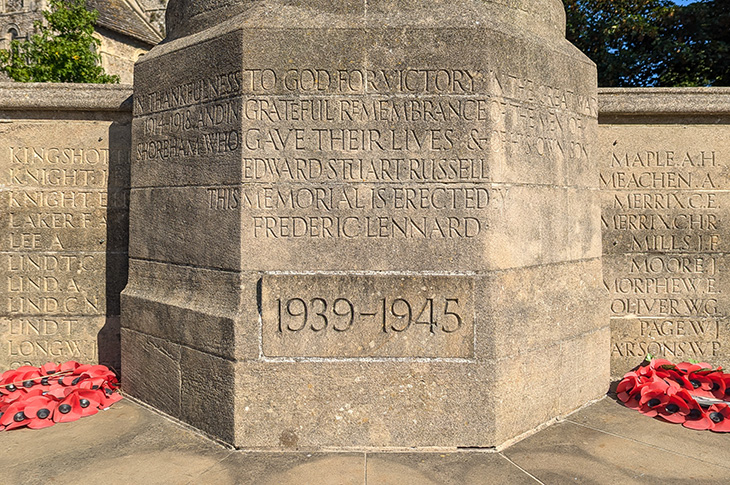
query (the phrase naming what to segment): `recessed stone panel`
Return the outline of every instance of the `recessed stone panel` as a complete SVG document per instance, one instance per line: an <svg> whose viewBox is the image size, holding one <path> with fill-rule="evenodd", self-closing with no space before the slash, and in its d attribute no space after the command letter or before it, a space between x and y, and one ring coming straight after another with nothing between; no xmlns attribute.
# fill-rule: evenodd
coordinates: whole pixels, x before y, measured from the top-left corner
<svg viewBox="0 0 730 485"><path fill-rule="evenodd" d="M447 276L412 276L398 275L380 276L358 275L341 276L331 275L268 275L263 278L261 295L263 355L267 357L319 357L342 358L393 357L431 358L474 358L474 324L473 279L469 277Z"/></svg>
<svg viewBox="0 0 730 485"><path fill-rule="evenodd" d="M603 203L604 286L610 297L612 376L617 379L649 355L674 361L701 360L724 366L729 364L727 321L730 310L726 296L730 291L727 254L730 247L726 224L730 216L730 148L726 124L704 125L696 121L685 122L667 113L662 119L664 124L621 124L620 118L601 127L601 163L600 185ZM678 93L676 104L681 107L683 97ZM630 103L629 96L621 102Z"/></svg>
<svg viewBox="0 0 730 485"><path fill-rule="evenodd" d="M130 132L129 115L121 107L121 101L95 113L93 106L103 106L107 96L125 98L124 89L113 88L104 93L76 86L69 89L89 98L88 110L81 115L69 106L60 111L38 110L45 102L51 107L68 92L30 90L24 95L42 102L23 112L17 106L6 111L10 118L0 126L0 208L0 334L0 367L5 368L71 360L87 363L102 362L118 369L120 357L119 328L119 294L126 283L127 267Z"/></svg>

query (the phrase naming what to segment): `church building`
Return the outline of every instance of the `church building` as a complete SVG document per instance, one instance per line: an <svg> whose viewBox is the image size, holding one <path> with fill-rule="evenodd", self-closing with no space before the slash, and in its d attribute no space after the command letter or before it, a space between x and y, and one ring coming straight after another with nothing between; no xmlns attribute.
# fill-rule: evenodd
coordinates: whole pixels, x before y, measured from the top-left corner
<svg viewBox="0 0 730 485"><path fill-rule="evenodd" d="M164 0L158 0L160 8L151 8L148 1L143 5L137 0L87 0L88 7L99 12L95 35L101 42L99 49L102 65L107 73L119 75L121 83L131 83L133 79L133 66L137 59L164 38ZM12 39L28 39L34 33L33 23L42 19L42 11L48 9L48 0L0 0L0 48L8 48Z"/></svg>

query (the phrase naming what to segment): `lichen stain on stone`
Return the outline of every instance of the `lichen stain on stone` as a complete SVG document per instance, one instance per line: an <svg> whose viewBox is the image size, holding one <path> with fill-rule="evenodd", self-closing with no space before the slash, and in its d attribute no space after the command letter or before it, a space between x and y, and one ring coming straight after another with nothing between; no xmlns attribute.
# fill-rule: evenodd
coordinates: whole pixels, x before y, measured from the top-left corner
<svg viewBox="0 0 730 485"><path fill-rule="evenodd" d="M298 441L298 437L296 433L292 430L285 430L280 436L279 440L282 446L286 448L296 448Z"/></svg>

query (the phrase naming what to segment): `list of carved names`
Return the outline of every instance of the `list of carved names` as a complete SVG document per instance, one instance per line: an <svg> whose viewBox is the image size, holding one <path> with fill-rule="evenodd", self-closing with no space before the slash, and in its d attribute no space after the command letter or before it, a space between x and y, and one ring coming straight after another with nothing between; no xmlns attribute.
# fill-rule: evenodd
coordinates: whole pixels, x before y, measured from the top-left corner
<svg viewBox="0 0 730 485"><path fill-rule="evenodd" d="M107 312L107 277L121 277L114 259L107 259L109 217L127 218L128 192L119 188L109 191L109 167L127 166L128 150L110 150L107 144L89 142L102 138L86 133L81 143L65 136L48 136L41 126L23 125L0 152L3 184L1 220L4 232L0 249L1 304L0 308L1 360L6 366L39 365L49 361L77 360L87 362L98 361L97 333L104 324ZM107 127L93 129L106 139Z"/></svg>
<svg viewBox="0 0 730 485"><path fill-rule="evenodd" d="M728 244L726 218L728 203L727 152L723 146L713 142L712 132L701 130L660 135L660 131L674 129L659 127L622 127L609 135L618 141L605 153L599 182L605 196L602 222L604 237L604 285L610 296L610 314L612 318L612 359L636 364L649 354L679 362L688 359L715 361L727 358L728 342L727 304L724 300L728 283L726 255Z"/></svg>

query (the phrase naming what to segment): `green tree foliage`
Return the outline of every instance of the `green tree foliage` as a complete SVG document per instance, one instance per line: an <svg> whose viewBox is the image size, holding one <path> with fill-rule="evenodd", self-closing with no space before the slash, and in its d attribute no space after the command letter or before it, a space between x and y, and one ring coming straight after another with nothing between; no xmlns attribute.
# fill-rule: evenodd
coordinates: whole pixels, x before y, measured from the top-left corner
<svg viewBox="0 0 730 485"><path fill-rule="evenodd" d="M9 50L0 50L0 70L6 73L13 80L24 82L112 83L119 83L119 77L115 75L107 75L100 63L100 56L96 51L101 42L93 37L94 27L99 12L87 10L86 0L50 0L50 10L43 12L44 21L34 22L35 32L28 41L12 40Z"/></svg>
<svg viewBox="0 0 730 485"><path fill-rule="evenodd" d="M676 41L665 62L666 66L660 76L659 84L666 86L694 86L699 85L730 86L730 0L703 0L677 9L676 21L671 25L668 34Z"/></svg>
<svg viewBox="0 0 730 485"><path fill-rule="evenodd" d="M686 6L677 6L670 0L564 0L568 20L567 37L597 64L600 86L679 86L730 85L729 63L730 0L702 0Z"/></svg>

